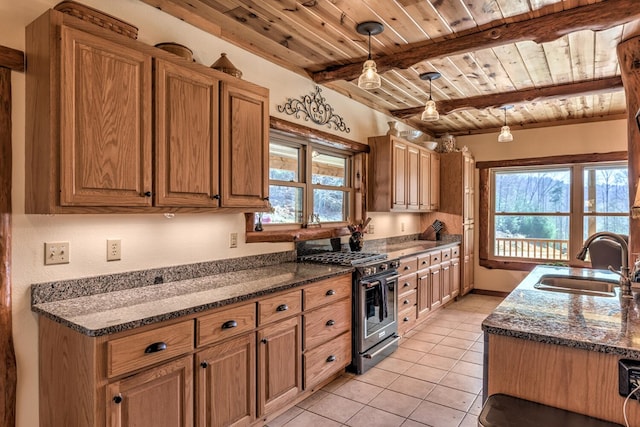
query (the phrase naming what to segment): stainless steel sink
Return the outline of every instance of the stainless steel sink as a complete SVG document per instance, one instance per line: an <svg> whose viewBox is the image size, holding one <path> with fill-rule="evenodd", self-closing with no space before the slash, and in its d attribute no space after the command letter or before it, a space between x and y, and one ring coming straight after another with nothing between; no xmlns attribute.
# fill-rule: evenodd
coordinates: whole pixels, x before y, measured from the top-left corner
<svg viewBox="0 0 640 427"><path fill-rule="evenodd" d="M606 297L615 297L616 295L614 288L619 282L599 280L601 279L593 279L585 277L557 275L545 275L540 278L539 282L534 285L536 289L549 291L569 293Z"/></svg>

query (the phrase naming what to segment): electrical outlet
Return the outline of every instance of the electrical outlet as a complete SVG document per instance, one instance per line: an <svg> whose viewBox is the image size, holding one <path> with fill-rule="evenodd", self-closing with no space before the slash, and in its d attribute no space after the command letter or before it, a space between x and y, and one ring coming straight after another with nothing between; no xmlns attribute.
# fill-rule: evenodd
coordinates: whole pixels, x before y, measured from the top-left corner
<svg viewBox="0 0 640 427"><path fill-rule="evenodd" d="M640 361L623 359L619 361L619 394L625 397L632 393L636 388L640 386ZM630 398L638 400L638 396L640 396L640 391L636 391Z"/></svg>
<svg viewBox="0 0 640 427"><path fill-rule="evenodd" d="M45 255L44 265L65 264L69 263L69 242L49 242L45 244L44 257Z"/></svg>
<svg viewBox="0 0 640 427"><path fill-rule="evenodd" d="M108 239L107 242L107 258L106 256L107 261L116 261L121 260L121 239Z"/></svg>
<svg viewBox="0 0 640 427"><path fill-rule="evenodd" d="M229 247L232 248L237 248L238 246L238 233L236 232L231 232L229 235Z"/></svg>
<svg viewBox="0 0 640 427"><path fill-rule="evenodd" d="M370 234L374 234L375 228L373 224L371 222L368 226L368 233Z"/></svg>

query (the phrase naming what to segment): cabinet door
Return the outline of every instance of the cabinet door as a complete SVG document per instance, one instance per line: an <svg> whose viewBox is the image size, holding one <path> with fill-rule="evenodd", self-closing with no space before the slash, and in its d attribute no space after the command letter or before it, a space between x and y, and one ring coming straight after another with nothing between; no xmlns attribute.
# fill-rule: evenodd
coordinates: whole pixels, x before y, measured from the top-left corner
<svg viewBox="0 0 640 427"><path fill-rule="evenodd" d="M198 427L248 426L255 418L255 397L256 393L255 382L255 333L250 333L220 344L208 348L196 354L195 358L197 374L196 379L196 418Z"/></svg>
<svg viewBox="0 0 640 427"><path fill-rule="evenodd" d="M258 416L262 416L284 406L294 398L302 389L301 348L301 333L299 317L294 317L287 320L281 321L258 331Z"/></svg>
<svg viewBox="0 0 640 427"><path fill-rule="evenodd" d="M407 176L408 172L407 159L407 145L401 142L393 140L392 157L392 180L393 178L392 204L391 209L406 209L407 205Z"/></svg>
<svg viewBox="0 0 640 427"><path fill-rule="evenodd" d="M411 210L418 210L420 206L420 150L417 148L412 146L407 148L407 208Z"/></svg>
<svg viewBox="0 0 640 427"><path fill-rule="evenodd" d="M107 427L193 427L193 397L192 366L193 360L191 356L187 356L107 385L106 406Z"/></svg>
<svg viewBox="0 0 640 427"><path fill-rule="evenodd" d="M461 267L459 258L455 258L451 260L451 267L450 271L451 281L451 297L453 298L457 297L460 293L461 275Z"/></svg>
<svg viewBox="0 0 640 427"><path fill-rule="evenodd" d="M469 256L464 256L463 263L463 275L461 292L463 296L473 289L474 283L473 254L467 255Z"/></svg>
<svg viewBox="0 0 640 427"><path fill-rule="evenodd" d="M451 266L451 262L447 261L440 264L441 270L440 274L441 280L441 300L442 304L446 303L451 299L452 289Z"/></svg>
<svg viewBox="0 0 640 427"><path fill-rule="evenodd" d="M267 208L268 195L268 155L269 147L268 134L269 130L268 95L268 90L252 85L243 86L241 82L235 83L223 82L221 86L221 120L220 124L221 136L221 206L228 207Z"/></svg>
<svg viewBox="0 0 640 427"><path fill-rule="evenodd" d="M439 154L432 153L430 157L431 164L430 191L430 210L438 210L440 206L440 158Z"/></svg>
<svg viewBox="0 0 640 427"><path fill-rule="evenodd" d="M417 304L417 315L419 318L427 314L431 309L430 297L431 287L431 277L430 270L426 269L418 272Z"/></svg>
<svg viewBox="0 0 640 427"><path fill-rule="evenodd" d="M430 281L429 285L430 291L430 307L432 310L438 307L442 304L442 278L443 276L441 267L442 266L438 265L430 268Z"/></svg>
<svg viewBox="0 0 640 427"><path fill-rule="evenodd" d="M60 118L60 205L65 206L151 206L152 165L151 156L151 56L75 29L62 27Z"/></svg>
<svg viewBox="0 0 640 427"><path fill-rule="evenodd" d="M156 168L155 185L155 200L157 206L174 206L217 207L219 198L218 173L218 80L211 77L166 61L156 60L155 65Z"/></svg>
<svg viewBox="0 0 640 427"><path fill-rule="evenodd" d="M431 189L431 154L425 150L420 150L419 171L419 210L426 211L430 210L431 199L430 195Z"/></svg>
<svg viewBox="0 0 640 427"><path fill-rule="evenodd" d="M474 217L474 198L475 194L474 187L475 161L470 155L463 156L464 162L463 170L464 180L464 185L463 214L464 215L463 220L465 222L473 221Z"/></svg>

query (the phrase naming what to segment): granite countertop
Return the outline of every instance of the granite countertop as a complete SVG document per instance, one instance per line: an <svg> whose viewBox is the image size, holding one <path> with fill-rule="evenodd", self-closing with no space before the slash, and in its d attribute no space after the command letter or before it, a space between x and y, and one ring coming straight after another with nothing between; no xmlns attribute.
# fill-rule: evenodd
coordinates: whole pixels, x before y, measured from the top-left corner
<svg viewBox="0 0 640 427"><path fill-rule="evenodd" d="M343 274L351 273L354 268L331 265L289 262L253 269L243 270L172 282L67 299L51 302L45 302L32 305L32 311L61 323L83 334L90 336L99 336L118 332L149 324L171 319L246 300Z"/></svg>
<svg viewBox="0 0 640 427"><path fill-rule="evenodd" d="M605 270L599 270L565 267L537 266L484 321L482 325L484 331L490 334L495 334L588 350L614 354L640 360L640 294L634 293L633 299L620 299L620 289L616 286L616 297L592 296L534 289L540 277L546 274L586 277L618 282L618 276Z"/></svg>
<svg viewBox="0 0 640 427"><path fill-rule="evenodd" d="M416 255L436 249L451 247L456 245L460 245L460 241L439 241L417 240L387 245L378 248L379 251L387 254L389 259L406 257Z"/></svg>

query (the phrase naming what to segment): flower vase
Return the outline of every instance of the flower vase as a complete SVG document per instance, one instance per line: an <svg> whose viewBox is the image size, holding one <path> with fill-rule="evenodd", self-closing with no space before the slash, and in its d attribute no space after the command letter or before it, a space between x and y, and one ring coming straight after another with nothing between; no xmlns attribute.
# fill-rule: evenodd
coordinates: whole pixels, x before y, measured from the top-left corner
<svg viewBox="0 0 640 427"><path fill-rule="evenodd" d="M400 135L400 131L397 128L397 122L395 121L390 121L388 122L389 130L387 131L387 135L398 136Z"/></svg>
<svg viewBox="0 0 640 427"><path fill-rule="evenodd" d="M349 244L350 250L354 252L358 252L362 250L364 242L363 232L353 232L349 240Z"/></svg>

